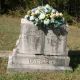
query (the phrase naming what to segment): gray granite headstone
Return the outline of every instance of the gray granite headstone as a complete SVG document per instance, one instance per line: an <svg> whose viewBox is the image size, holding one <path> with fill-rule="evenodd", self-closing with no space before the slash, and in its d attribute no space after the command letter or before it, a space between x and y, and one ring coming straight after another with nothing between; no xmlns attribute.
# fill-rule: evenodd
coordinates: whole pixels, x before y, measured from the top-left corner
<svg viewBox="0 0 80 80"><path fill-rule="evenodd" d="M21 71L25 72L32 71L47 71L62 70L70 70L71 68L69 66L69 62L70 60L68 56L67 41L66 42L67 38L67 35L61 36L63 35L59 36L55 35L53 31L52 30L48 30L47 34L45 34L43 30L40 29L31 22L26 20L27 19L21 19L21 31L18 41L17 39L15 50L14 48L13 53L10 57L9 55L8 67L8 71Z"/></svg>

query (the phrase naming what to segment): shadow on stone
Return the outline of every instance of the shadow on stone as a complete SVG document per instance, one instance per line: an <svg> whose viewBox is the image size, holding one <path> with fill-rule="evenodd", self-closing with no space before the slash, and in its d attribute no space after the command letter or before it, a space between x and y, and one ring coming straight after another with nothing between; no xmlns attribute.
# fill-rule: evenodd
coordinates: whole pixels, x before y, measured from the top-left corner
<svg viewBox="0 0 80 80"><path fill-rule="evenodd" d="M53 32L58 36L63 35L61 36L65 36L68 32L66 30L66 28L65 30L62 26L61 28L57 28L53 29Z"/></svg>
<svg viewBox="0 0 80 80"><path fill-rule="evenodd" d="M80 50L72 50L74 51L70 50L69 53L70 61L70 65L73 69L74 72L75 70L78 66L80 63Z"/></svg>
<svg viewBox="0 0 80 80"><path fill-rule="evenodd" d="M62 26L58 28L59 27L56 28L52 27L53 25L50 27L46 27L48 26L41 27L44 25L40 26L39 25L38 30L42 30L45 34L46 36L48 32L48 30L52 30L53 32L56 36L60 36L60 35L64 36L68 33L65 27L66 26Z"/></svg>

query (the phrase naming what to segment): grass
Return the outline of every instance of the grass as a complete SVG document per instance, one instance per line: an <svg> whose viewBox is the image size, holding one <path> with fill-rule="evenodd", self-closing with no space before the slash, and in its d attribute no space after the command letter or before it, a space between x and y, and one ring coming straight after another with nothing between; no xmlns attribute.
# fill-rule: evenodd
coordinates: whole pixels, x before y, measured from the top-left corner
<svg viewBox="0 0 80 80"><path fill-rule="evenodd" d="M70 50L80 50L80 28L76 26L71 26L69 27L68 40L68 46Z"/></svg>
<svg viewBox="0 0 80 80"><path fill-rule="evenodd" d="M16 39L18 39L18 37L20 29L20 19L11 17L1 16L0 17L0 50L12 50L15 45Z"/></svg>
<svg viewBox="0 0 80 80"><path fill-rule="evenodd" d="M0 74L2 74L6 73L7 68L7 64L8 60L7 58L1 58L0 56Z"/></svg>
<svg viewBox="0 0 80 80"><path fill-rule="evenodd" d="M80 67L79 65L77 69L76 67L76 69L73 73L73 71L69 71L57 72L59 71L53 72L43 72L45 73L41 72L34 72L20 73L6 73L7 59L5 58L0 58L0 64L1 62L0 67L0 80L79 80L80 78Z"/></svg>
<svg viewBox="0 0 80 80"><path fill-rule="evenodd" d="M10 74L12 73L8 74L6 73L7 67L7 63L8 59L4 57L5 58L0 58L0 80L79 80L80 76L80 60L79 55L75 56L69 56L71 57L71 61L70 65L73 67L74 71L70 71L56 72L47 72L43 73L39 72L29 73L18 73ZM8 16L0 16L0 50L12 50L15 46L16 41L18 38L20 31L20 18L15 18ZM78 53L76 54L80 53L80 28L75 26L70 26L68 30L69 31L68 36L68 46L71 51L69 53L73 54L74 52L74 54Z"/></svg>

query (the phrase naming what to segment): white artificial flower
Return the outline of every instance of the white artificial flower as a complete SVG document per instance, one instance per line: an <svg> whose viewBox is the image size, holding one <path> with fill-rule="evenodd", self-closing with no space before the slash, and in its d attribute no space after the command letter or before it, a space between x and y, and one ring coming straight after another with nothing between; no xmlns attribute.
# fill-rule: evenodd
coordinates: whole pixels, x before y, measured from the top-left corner
<svg viewBox="0 0 80 80"><path fill-rule="evenodd" d="M47 25L51 22L50 21L49 19L45 19L44 22L45 25Z"/></svg>
<svg viewBox="0 0 80 80"><path fill-rule="evenodd" d="M30 21L34 20L36 18L34 16L30 16Z"/></svg>
<svg viewBox="0 0 80 80"><path fill-rule="evenodd" d="M41 13L39 17L40 21L41 20L45 18L45 14L43 13Z"/></svg>
<svg viewBox="0 0 80 80"><path fill-rule="evenodd" d="M48 4L44 6L46 7L44 8L52 9Z"/></svg>
<svg viewBox="0 0 80 80"><path fill-rule="evenodd" d="M39 21L37 17L35 20L37 23Z"/></svg>
<svg viewBox="0 0 80 80"><path fill-rule="evenodd" d="M33 12L30 14L33 16L35 16L35 13Z"/></svg>
<svg viewBox="0 0 80 80"><path fill-rule="evenodd" d="M24 19L25 18L26 20L29 16L30 15L25 15Z"/></svg>
<svg viewBox="0 0 80 80"><path fill-rule="evenodd" d="M64 15L61 13L58 14L62 17Z"/></svg>
<svg viewBox="0 0 80 80"><path fill-rule="evenodd" d="M33 13L35 12L36 8L35 8L31 10Z"/></svg>
<svg viewBox="0 0 80 80"><path fill-rule="evenodd" d="M39 14L40 12L41 11L37 10L36 9L35 14Z"/></svg>
<svg viewBox="0 0 80 80"><path fill-rule="evenodd" d="M43 7L39 6L37 8L38 10L42 10L40 9Z"/></svg>
<svg viewBox="0 0 80 80"><path fill-rule="evenodd" d="M50 16L50 18L52 18L57 17L55 16L57 15L52 13Z"/></svg>
<svg viewBox="0 0 80 80"><path fill-rule="evenodd" d="M57 11L54 9L52 9L52 13L55 13Z"/></svg>
<svg viewBox="0 0 80 80"><path fill-rule="evenodd" d="M52 23L54 23L54 19L52 17L51 22Z"/></svg>
<svg viewBox="0 0 80 80"><path fill-rule="evenodd" d="M37 25L41 25L43 22L43 25L47 25L46 26L50 24L55 24L55 20L56 20L56 24L58 24L57 21L58 21L57 18L60 17L61 17L61 19L64 23L63 14L58 12L58 11L47 4L48 5L42 6L40 6L31 10L30 9L27 13L27 16L26 14L24 18L33 22L33 25L34 23L37 27Z"/></svg>
<svg viewBox="0 0 80 80"><path fill-rule="evenodd" d="M44 8L46 14L47 12L48 14L49 10L45 8L45 10Z"/></svg>
<svg viewBox="0 0 80 80"><path fill-rule="evenodd" d="M57 11L56 13L56 17L59 17L60 15Z"/></svg>

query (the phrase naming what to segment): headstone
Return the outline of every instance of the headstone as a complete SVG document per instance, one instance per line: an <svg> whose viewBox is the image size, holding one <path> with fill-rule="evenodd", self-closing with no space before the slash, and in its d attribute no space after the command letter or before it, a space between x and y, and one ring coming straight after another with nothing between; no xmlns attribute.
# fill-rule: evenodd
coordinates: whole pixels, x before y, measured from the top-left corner
<svg viewBox="0 0 80 80"><path fill-rule="evenodd" d="M67 41L67 34L63 36L64 35L58 36L51 30L48 30L47 34L45 34L43 30L40 29L31 22L26 20L27 19L22 18L24 19L21 19L21 31L18 41L17 39L16 47L13 51L13 53L10 57L9 55L8 67L8 71L21 71L25 72L32 71L47 71L62 70L71 70L71 67L70 69L69 64L70 60L68 56Z"/></svg>

